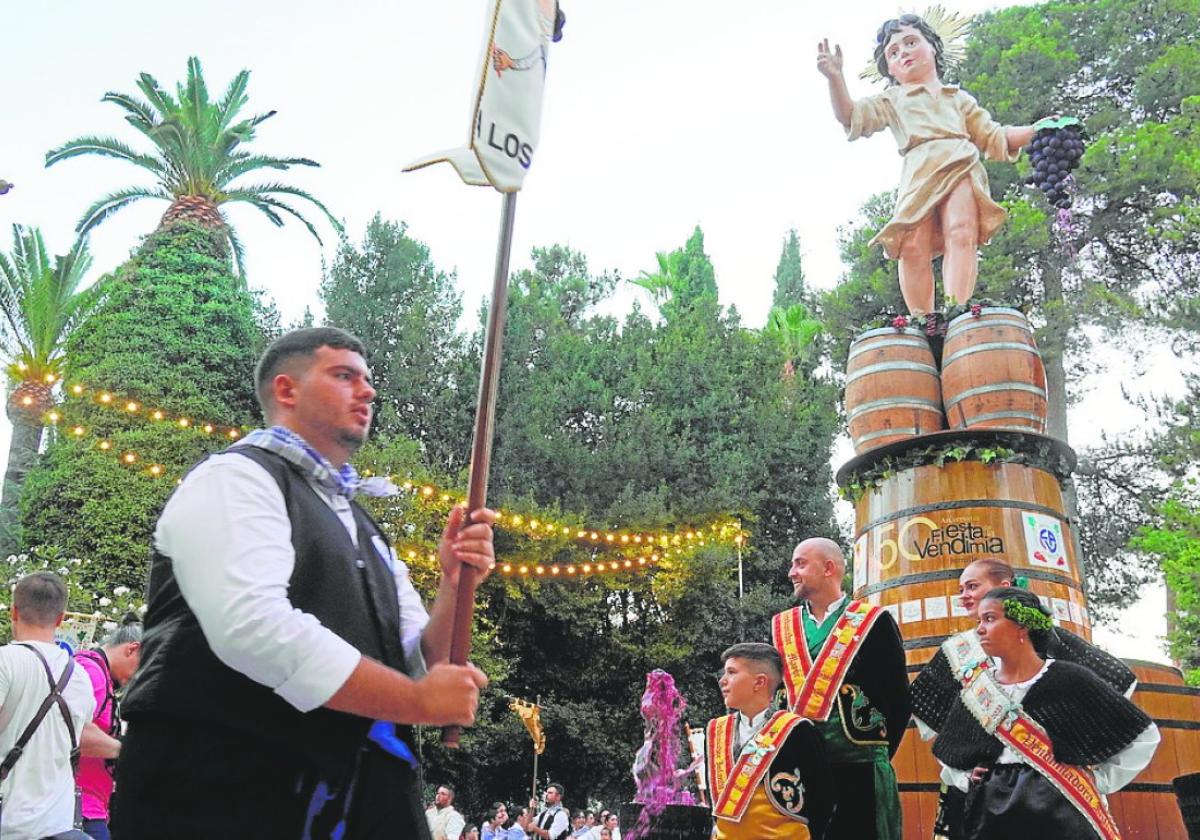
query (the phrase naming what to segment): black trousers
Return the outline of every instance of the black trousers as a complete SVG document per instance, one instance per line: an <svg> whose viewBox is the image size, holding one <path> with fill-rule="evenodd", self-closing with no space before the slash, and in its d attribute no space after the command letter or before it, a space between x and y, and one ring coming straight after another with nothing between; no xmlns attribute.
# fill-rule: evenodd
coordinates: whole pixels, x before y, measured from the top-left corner
<svg viewBox="0 0 1200 840"><path fill-rule="evenodd" d="M837 763L831 762L828 766L834 782L833 787L836 803L836 809L825 836L829 840L872 840L877 836L876 825L876 803L874 765L870 763Z"/></svg>
<svg viewBox="0 0 1200 840"><path fill-rule="evenodd" d="M364 745L338 773L322 772L297 755L241 732L177 720L140 719L130 722L117 769L110 827L113 840L211 840L216 837L242 840L329 840L340 827L343 840L430 839L415 770L371 745Z"/></svg>

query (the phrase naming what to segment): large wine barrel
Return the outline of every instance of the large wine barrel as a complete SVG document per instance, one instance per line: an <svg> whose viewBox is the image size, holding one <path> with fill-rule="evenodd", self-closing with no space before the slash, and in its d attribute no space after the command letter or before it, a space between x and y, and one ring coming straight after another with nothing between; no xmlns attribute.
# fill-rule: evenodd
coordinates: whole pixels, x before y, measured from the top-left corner
<svg viewBox="0 0 1200 840"><path fill-rule="evenodd" d="M1110 807L1125 840L1189 840L1172 784L1176 777L1200 770L1200 689L1185 685L1181 673L1171 666L1136 660L1125 660L1137 676L1139 682L1132 698L1158 725L1162 740L1149 766L1123 790L1109 797Z"/></svg>
<svg viewBox="0 0 1200 840"><path fill-rule="evenodd" d="M1030 588L1047 602L1061 625L1089 639L1090 628L1074 546L1068 528L1058 474L1070 471L1075 457L1067 445L1040 435L975 430L970 432L947 432L895 444L851 460L838 473L839 484L847 487L884 461L898 466L878 477L874 487L857 500L853 572L854 594L891 610L903 633L910 676L914 676L947 636L976 626L957 602L958 578L965 566L982 557L1003 559L1030 580ZM931 838L938 798L939 770L928 743L920 741L914 729L905 738L893 762L899 783L905 838ZM1031 463L943 462L902 466L939 444L999 448L1024 453Z"/></svg>
<svg viewBox="0 0 1200 840"><path fill-rule="evenodd" d="M1029 580L1031 589L1052 609L1058 622L1079 635L1090 637L1080 573L1064 509L1063 496L1058 477L1048 469L1025 463L990 463L968 460L899 468L876 481L876 486L857 501L854 555L854 594L891 609L905 637L911 664L925 663L946 636L974 626L957 602L958 578L965 566L980 558L1001 558ZM1032 450L1038 443L1070 452L1063 443L1035 435L1010 435L1006 443L1023 442ZM954 439L949 434L907 443L909 451L928 447L931 441ZM903 460L904 447L892 446L886 454L895 463Z"/></svg>
<svg viewBox="0 0 1200 840"><path fill-rule="evenodd" d="M847 360L845 402L850 436L856 453L860 454L887 444L945 428L938 371L929 345L921 330L884 328L867 331L859 335L851 346Z"/></svg>
<svg viewBox="0 0 1200 840"><path fill-rule="evenodd" d="M956 318L948 325L942 360L942 387L945 413L951 429L986 428L1044 433L1047 422L1047 400L1045 371L1030 325L1022 313L1013 308L983 308L978 315L967 313Z"/></svg>

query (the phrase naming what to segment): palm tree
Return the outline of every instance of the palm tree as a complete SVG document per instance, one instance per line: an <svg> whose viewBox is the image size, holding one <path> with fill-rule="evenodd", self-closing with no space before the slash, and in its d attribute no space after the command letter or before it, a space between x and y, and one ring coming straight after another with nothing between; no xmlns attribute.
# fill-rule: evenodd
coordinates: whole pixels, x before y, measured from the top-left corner
<svg viewBox="0 0 1200 840"><path fill-rule="evenodd" d="M821 321L815 319L803 304L795 304L786 308L775 307L771 310L764 332L776 340L785 357L785 361L782 372L782 378L789 380L795 378L797 363L809 363L815 361L815 355L819 348L816 342L824 327Z"/></svg>
<svg viewBox="0 0 1200 840"><path fill-rule="evenodd" d="M242 176L262 169L287 170L293 166L320 166L307 158L282 158L252 153L242 147L254 139L257 127L275 114L274 110L238 121L238 116L247 101L248 70L239 71L220 100L211 102L198 58L188 59L187 85L177 85L176 97L165 91L151 75L142 72L136 84L146 99L116 92L107 92L101 101L115 103L126 111L126 121L150 140L155 150L142 154L117 138L88 136L78 138L46 153L46 167L78 155L93 154L125 160L153 174L156 182L153 186L131 186L110 193L90 205L75 230L83 235L120 209L145 197L170 201L159 228L181 219L224 233L230 243L238 273L243 274L243 250L234 230L228 223L220 207L231 202L245 202L261 210L277 227L284 224L283 213L297 218L320 243L318 231L301 212L279 197L288 195L315 204L340 234L342 226L315 197L301 189L273 181L233 184Z"/></svg>
<svg viewBox="0 0 1200 840"><path fill-rule="evenodd" d="M13 427L0 505L5 521L0 522L0 553L11 546L16 504L24 478L36 457L47 415L54 407L53 388L60 378L66 337L100 304L105 288L102 282L81 290L80 286L91 264L85 237L78 237L70 253L50 260L40 230L14 225L12 254L0 254L0 347L7 358L7 413Z"/></svg>
<svg viewBox="0 0 1200 840"><path fill-rule="evenodd" d="M686 284L682 276L684 255L682 249L671 252L656 252L658 272L642 271L637 279L629 279L629 282L649 292L660 307L674 298Z"/></svg>

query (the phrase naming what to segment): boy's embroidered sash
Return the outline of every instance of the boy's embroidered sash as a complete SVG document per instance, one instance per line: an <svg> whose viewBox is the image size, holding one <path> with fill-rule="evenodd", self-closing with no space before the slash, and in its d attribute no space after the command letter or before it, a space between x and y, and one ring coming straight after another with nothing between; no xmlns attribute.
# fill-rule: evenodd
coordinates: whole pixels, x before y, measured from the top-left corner
<svg viewBox="0 0 1200 840"><path fill-rule="evenodd" d="M1058 763L1053 756L1053 745L1044 729L1025 712L1021 705L1013 702L996 681L989 666L978 669L965 679L961 695L963 703L986 731L1019 753L1029 765L1040 773L1085 817L1102 840L1120 840L1120 834L1103 798L1096 788L1092 774L1084 768Z"/></svg>
<svg viewBox="0 0 1200 840"><path fill-rule="evenodd" d="M775 754L802 718L790 712L779 711L769 720L750 745L746 746L735 762L733 752L734 737L737 730L737 714L712 719L707 726L707 752L708 772L714 798L713 813L716 818L737 822L741 820L750 804L755 789L762 780Z"/></svg>
<svg viewBox="0 0 1200 840"><path fill-rule="evenodd" d="M784 682L787 694L788 708L797 714L815 721L824 721L828 719L845 675L874 623L885 610L860 600L850 603L823 644L815 661L810 657L804 634L801 608L794 608L774 616L772 627L773 642L783 661Z"/></svg>

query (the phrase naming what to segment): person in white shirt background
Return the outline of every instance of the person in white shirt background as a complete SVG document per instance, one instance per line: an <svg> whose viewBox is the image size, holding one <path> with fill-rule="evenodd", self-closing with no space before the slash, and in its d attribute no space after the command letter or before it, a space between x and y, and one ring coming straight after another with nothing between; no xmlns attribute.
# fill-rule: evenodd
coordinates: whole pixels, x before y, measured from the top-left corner
<svg viewBox="0 0 1200 840"><path fill-rule="evenodd" d="M74 666L70 652L55 643L55 631L63 620L67 602L67 587L61 578L51 572L35 572L19 580L12 594L12 642L0 649L0 756L7 757L52 690L50 678L57 684L69 665L74 668L61 694L68 710L75 736L69 731L63 710L57 703L51 705L0 786L0 840L32 840L71 831L75 821L75 793L72 750L77 747L84 725L91 721L95 706L91 683L84 669Z"/></svg>
<svg viewBox="0 0 1200 840"><path fill-rule="evenodd" d="M458 840L462 837L465 825L465 819L453 806L455 793L447 784L437 787L433 804L426 810L426 814L433 840Z"/></svg>

